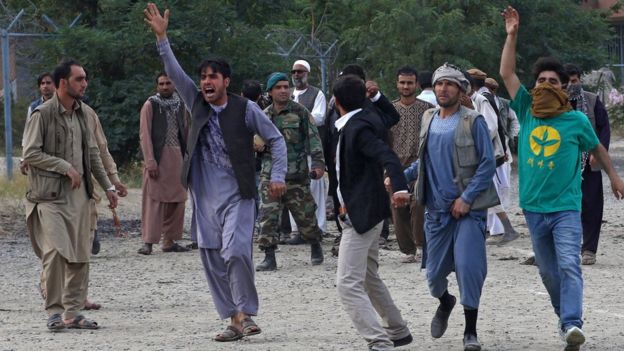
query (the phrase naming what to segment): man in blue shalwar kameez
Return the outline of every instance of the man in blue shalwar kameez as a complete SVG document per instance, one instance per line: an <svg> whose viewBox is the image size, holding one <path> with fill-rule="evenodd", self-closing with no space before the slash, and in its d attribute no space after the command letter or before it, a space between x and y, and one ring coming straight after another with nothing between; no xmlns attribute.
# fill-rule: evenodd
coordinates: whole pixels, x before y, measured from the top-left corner
<svg viewBox="0 0 624 351"><path fill-rule="evenodd" d="M431 324L431 333L434 338L440 338L446 330L450 313L456 302L456 298L448 293L448 275L455 270L460 292L461 303L464 307L465 319L464 350L480 350L481 346L477 338L476 325L481 292L487 272L485 241L485 228L487 208L499 203L492 179L495 171L495 163L489 133L483 115L460 105L461 98L470 88L467 80L459 69L446 63L434 72L433 85L439 108L427 110L423 115L419 151L419 168L415 194L417 201L426 206L425 232L427 247L427 279L431 294L441 301Z"/></svg>
<svg viewBox="0 0 624 351"><path fill-rule="evenodd" d="M162 16L155 4L149 3L145 11L145 20L157 37L157 46L168 76L173 81L186 105L191 108L191 126L188 134L182 174L182 183L189 188L193 205L193 225L205 273L217 311L222 319L231 318L231 323L226 330L215 337L215 341L234 341L246 336L258 334L261 330L250 317L257 315L258 299L254 281L254 270L252 258L252 237L256 212L255 166L253 148L253 135L258 134L264 139L272 154L273 162L270 184L270 195L276 197L285 194L286 148L282 135L256 104L246 99L227 92L231 71L229 64L221 59L206 60L199 66L200 84L199 90L191 78L182 70L171 49L166 34L169 16L167 9Z"/></svg>

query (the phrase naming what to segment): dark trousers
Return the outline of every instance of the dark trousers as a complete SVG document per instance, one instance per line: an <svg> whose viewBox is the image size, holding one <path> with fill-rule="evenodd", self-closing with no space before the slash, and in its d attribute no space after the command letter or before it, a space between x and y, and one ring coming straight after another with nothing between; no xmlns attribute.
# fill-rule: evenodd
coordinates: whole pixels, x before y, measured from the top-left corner
<svg viewBox="0 0 624 351"><path fill-rule="evenodd" d="M603 215L603 208L604 206L603 195L602 172L593 172L587 164L582 174L583 179L581 187L582 193L582 207L581 218L583 230L583 240L582 251L589 251L596 253L597 251Z"/></svg>

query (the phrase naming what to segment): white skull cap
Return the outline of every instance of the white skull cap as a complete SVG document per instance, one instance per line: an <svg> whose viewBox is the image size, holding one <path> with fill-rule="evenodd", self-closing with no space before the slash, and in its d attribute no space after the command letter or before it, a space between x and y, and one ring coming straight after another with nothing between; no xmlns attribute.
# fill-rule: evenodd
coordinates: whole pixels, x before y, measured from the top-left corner
<svg viewBox="0 0 624 351"><path fill-rule="evenodd" d="M301 65L305 67L308 72L310 72L310 65L307 61L303 60L296 60L293 65L293 69L294 69L296 65Z"/></svg>

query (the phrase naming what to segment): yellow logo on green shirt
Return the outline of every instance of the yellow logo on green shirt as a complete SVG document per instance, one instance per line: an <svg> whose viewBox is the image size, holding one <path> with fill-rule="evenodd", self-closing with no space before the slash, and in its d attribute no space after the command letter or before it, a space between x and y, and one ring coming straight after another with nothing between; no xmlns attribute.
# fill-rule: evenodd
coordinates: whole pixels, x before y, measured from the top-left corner
<svg viewBox="0 0 624 351"><path fill-rule="evenodd" d="M559 132L555 129L549 126L539 126L534 129L531 133L529 139L531 151L537 156L543 155L544 157L548 157L556 153L561 143L561 138Z"/></svg>

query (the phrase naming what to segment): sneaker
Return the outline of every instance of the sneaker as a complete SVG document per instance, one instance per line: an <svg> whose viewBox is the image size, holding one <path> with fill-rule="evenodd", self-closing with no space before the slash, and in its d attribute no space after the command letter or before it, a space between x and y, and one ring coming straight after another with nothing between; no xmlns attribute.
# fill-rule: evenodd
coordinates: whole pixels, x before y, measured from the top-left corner
<svg viewBox="0 0 624 351"><path fill-rule="evenodd" d="M505 232L500 240L497 244L498 246L502 246L506 244L519 238L519 233L514 230L515 231L509 232Z"/></svg>
<svg viewBox="0 0 624 351"><path fill-rule="evenodd" d="M590 251L586 250L582 253L581 261L582 265L594 265L596 262L596 254Z"/></svg>
<svg viewBox="0 0 624 351"><path fill-rule="evenodd" d="M568 328L565 332L564 339L566 343L565 351L576 351L580 350L580 346L585 342L585 337L582 330L575 326Z"/></svg>
<svg viewBox="0 0 624 351"><path fill-rule="evenodd" d="M531 265L536 266L537 264L535 259L535 255L531 255L527 257L525 261L524 261L519 264L526 265Z"/></svg>
<svg viewBox="0 0 624 351"><path fill-rule="evenodd" d="M410 344L413 340L411 333L405 337L398 339L394 340L390 340L392 341L395 348L398 347L404 346Z"/></svg>

